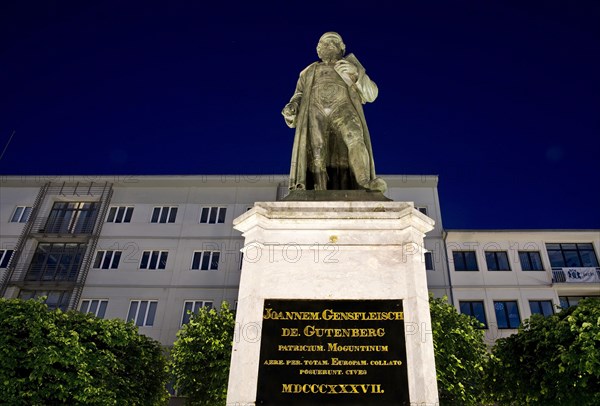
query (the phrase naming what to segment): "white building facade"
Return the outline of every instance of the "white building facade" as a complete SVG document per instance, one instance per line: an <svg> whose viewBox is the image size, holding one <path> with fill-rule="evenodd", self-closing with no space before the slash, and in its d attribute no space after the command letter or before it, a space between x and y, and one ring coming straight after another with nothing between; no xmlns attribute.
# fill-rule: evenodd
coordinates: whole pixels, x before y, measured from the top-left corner
<svg viewBox="0 0 600 406"><path fill-rule="evenodd" d="M445 244L449 265L449 278L452 292L451 301L460 312L472 315L486 326L486 338L489 343L514 333L522 321L534 314L551 315L561 308L575 305L584 297L600 297L600 270L598 262L598 255L600 244L600 231L593 230L446 230L445 235Z"/></svg>
<svg viewBox="0 0 600 406"><path fill-rule="evenodd" d="M287 194L287 177L283 175L191 175L187 176L80 176L58 177L0 176L0 296L27 298L45 295L49 306L91 312L101 317L134 320L141 332L169 346L176 338L176 333L189 318L188 312L204 306L219 306L223 300L235 307L242 263L254 258L242 258L243 237L232 228L232 221L259 201L278 201ZM548 312L548 305L574 305L581 297L600 296L600 269L598 265L600 234L598 230L576 231L444 231L437 189L437 175L384 175L390 189L386 194L391 200L411 202L435 221L435 229L428 233L425 240L428 287L438 297L446 295L461 312L472 314L484 322L490 340L513 333L517 324L534 312ZM277 243L294 247L294 240ZM315 255L301 251L298 255Z"/></svg>

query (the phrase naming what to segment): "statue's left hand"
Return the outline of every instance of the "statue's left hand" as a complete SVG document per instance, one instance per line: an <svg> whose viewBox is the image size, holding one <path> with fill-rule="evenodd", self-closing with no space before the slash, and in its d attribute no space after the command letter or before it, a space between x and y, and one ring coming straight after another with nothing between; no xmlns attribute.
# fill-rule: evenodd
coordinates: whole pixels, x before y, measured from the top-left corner
<svg viewBox="0 0 600 406"><path fill-rule="evenodd" d="M345 60L340 60L335 63L334 69L340 74L343 74L349 77L350 77L355 83L358 78L358 71L357 67L353 64Z"/></svg>

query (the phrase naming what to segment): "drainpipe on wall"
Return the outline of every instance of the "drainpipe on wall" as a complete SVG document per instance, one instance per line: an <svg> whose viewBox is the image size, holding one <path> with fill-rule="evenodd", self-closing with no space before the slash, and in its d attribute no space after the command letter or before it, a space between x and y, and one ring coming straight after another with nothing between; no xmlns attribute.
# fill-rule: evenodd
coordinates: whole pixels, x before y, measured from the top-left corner
<svg viewBox="0 0 600 406"><path fill-rule="evenodd" d="M447 266L448 279L450 290L450 300L453 307L454 305L454 301L453 288L452 284L450 268L449 263L449 259L447 249L447 245L446 240L448 233L444 230L442 231L443 239L443 251L445 255L446 266Z"/></svg>

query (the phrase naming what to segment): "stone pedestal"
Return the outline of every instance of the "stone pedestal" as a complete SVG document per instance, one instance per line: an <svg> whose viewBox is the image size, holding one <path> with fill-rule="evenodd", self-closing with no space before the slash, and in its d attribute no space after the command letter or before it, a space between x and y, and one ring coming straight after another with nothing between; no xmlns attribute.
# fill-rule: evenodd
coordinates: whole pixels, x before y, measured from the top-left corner
<svg viewBox="0 0 600 406"><path fill-rule="evenodd" d="M423 247L424 234L433 228L433 220L416 210L411 202L341 202L259 202L250 210L235 220L233 226L245 236L244 257L239 292L235 333L227 401L228 406L254 405L257 399L262 330L265 300L275 299L328 300L401 300L404 319L406 353L405 366L408 378L408 391L411 404L437 405L438 399ZM344 358L339 352L331 357Z"/></svg>

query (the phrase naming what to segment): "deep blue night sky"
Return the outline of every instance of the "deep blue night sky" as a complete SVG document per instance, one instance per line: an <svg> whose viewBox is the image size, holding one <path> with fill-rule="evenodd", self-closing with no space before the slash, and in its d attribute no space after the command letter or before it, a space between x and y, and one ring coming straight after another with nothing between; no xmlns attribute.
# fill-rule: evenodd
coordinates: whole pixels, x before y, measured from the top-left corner
<svg viewBox="0 0 600 406"><path fill-rule="evenodd" d="M339 31L349 51L356 54L380 89L379 99L365 107L378 174L437 174L445 228L600 228L600 1L380 1L224 2L218 6L199 1L146 2L86 1L3 1L0 5L0 154L0 174L287 174L294 131L286 127L280 111L293 93L299 71L316 59L315 45L323 31Z"/></svg>

